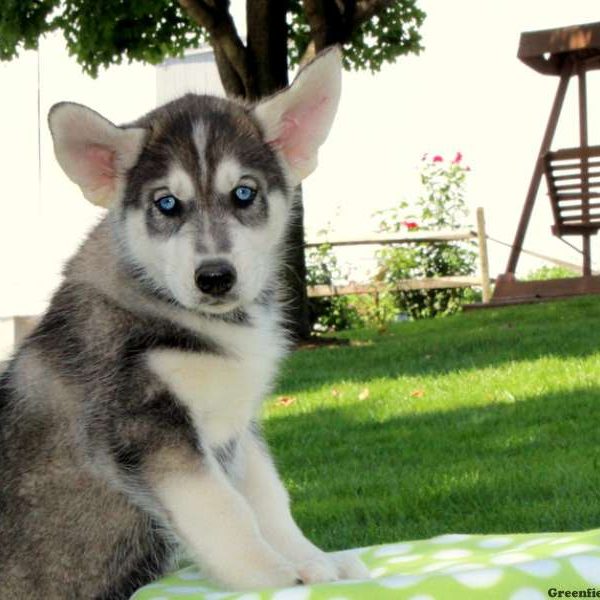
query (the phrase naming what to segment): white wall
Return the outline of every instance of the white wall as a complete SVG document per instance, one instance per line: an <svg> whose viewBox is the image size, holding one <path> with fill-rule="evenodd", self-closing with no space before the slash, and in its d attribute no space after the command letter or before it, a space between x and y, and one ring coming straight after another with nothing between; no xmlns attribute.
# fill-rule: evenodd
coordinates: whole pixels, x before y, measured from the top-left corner
<svg viewBox="0 0 600 600"><path fill-rule="evenodd" d="M4 218L0 219L0 277L3 286L0 295L0 317L18 314L36 314L43 310L48 298L58 281L63 263L73 252L85 234L98 218L101 212L83 199L77 187L66 178L55 162L45 116L53 104L65 99L89 105L119 124L133 119L156 106L155 68L147 66L121 66L102 73L96 81L83 75L79 66L68 56L58 35L42 41L39 52L24 52L19 59L10 63L0 63L0 89L11 91L3 94L3 109L0 113L0 127L3 143L0 149L0 163L2 170L2 202ZM38 112L38 76L40 93Z"/></svg>
<svg viewBox="0 0 600 600"><path fill-rule="evenodd" d="M157 104L160 105L189 92L203 94L209 93L214 95L225 96L218 72L212 51L208 47L196 52L192 52L181 58L167 60L156 68L156 90Z"/></svg>

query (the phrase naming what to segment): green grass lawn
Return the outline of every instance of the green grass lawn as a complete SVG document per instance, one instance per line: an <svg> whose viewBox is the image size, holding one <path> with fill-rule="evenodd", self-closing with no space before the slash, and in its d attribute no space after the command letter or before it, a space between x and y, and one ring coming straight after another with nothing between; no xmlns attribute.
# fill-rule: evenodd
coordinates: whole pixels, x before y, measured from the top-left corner
<svg viewBox="0 0 600 600"><path fill-rule="evenodd" d="M469 313L445 319L398 324L383 336L366 330L343 334L352 341L350 346L296 351L286 363L277 391L267 406L265 431L292 497L295 516L309 537L326 549L360 546L458 532L475 533L578 530L600 526L600 298L583 298L569 301ZM280 395L293 398L291 405L277 400Z"/></svg>

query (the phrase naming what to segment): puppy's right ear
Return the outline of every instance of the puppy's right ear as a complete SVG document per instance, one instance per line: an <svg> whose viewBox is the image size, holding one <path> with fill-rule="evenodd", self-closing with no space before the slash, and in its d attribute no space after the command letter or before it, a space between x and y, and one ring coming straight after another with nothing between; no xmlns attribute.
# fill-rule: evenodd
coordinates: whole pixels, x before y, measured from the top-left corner
<svg viewBox="0 0 600 600"><path fill-rule="evenodd" d="M51 108L48 119L54 145L55 154L60 165L68 177L80 187L85 197L94 204L104 207L109 206L115 198L127 170L134 166L141 151L146 131L141 128L123 128L115 125L91 109L79 104L64 102L55 105Z"/></svg>
<svg viewBox="0 0 600 600"><path fill-rule="evenodd" d="M254 108L254 114L262 126L266 141L277 150L290 175L290 183L295 186L316 169L319 148L324 142L332 125L339 101L341 89L342 63L341 50L337 47L332 47L320 53L316 58L301 69L291 86L257 104Z"/></svg>

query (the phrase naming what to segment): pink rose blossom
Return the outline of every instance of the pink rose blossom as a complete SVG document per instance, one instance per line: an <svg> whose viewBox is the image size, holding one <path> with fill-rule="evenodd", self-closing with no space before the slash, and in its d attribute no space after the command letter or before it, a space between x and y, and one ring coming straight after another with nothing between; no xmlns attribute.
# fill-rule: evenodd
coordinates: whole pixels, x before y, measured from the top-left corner
<svg viewBox="0 0 600 600"><path fill-rule="evenodd" d="M443 157L439 155L437 155L432 158L433 162L443 162Z"/></svg>
<svg viewBox="0 0 600 600"><path fill-rule="evenodd" d="M451 162L454 164L459 164L462 160L463 156L461 152L457 152L455 157L453 161Z"/></svg>

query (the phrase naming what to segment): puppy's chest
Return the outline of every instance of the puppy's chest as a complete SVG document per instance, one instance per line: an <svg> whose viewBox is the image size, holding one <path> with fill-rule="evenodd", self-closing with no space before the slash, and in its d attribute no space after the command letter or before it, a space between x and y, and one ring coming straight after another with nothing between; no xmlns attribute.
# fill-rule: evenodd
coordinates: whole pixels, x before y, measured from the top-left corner
<svg viewBox="0 0 600 600"><path fill-rule="evenodd" d="M268 390L276 370L279 356L275 350L274 341L259 335L240 340L238 344L225 349L223 354L200 353L173 349L156 349L148 352L148 366L188 410L203 444L213 447L221 446L240 436L257 413L262 399Z"/></svg>

